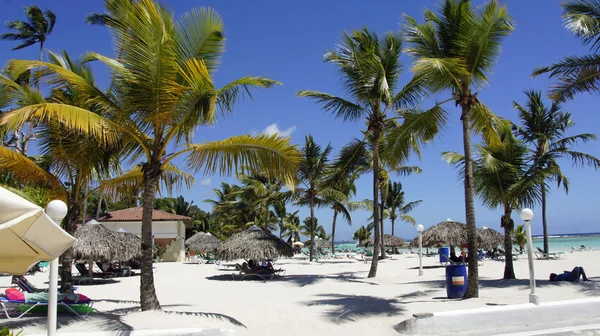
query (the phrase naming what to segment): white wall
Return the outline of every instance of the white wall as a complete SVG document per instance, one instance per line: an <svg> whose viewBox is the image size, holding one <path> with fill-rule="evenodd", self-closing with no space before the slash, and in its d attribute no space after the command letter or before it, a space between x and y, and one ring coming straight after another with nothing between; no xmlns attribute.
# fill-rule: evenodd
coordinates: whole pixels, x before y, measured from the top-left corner
<svg viewBox="0 0 600 336"><path fill-rule="evenodd" d="M175 239L179 235L184 236L185 231L185 227L183 223L179 221L157 221L152 223L152 231L155 239L162 238L170 238ZM111 230L116 231L122 229L128 232L136 235L141 236L141 222L101 222L105 227Z"/></svg>

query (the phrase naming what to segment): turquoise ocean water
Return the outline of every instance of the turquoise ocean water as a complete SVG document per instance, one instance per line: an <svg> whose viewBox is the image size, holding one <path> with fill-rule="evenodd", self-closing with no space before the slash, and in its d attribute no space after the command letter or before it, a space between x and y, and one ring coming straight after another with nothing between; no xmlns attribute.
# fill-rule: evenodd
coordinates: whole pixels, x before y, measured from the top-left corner
<svg viewBox="0 0 600 336"><path fill-rule="evenodd" d="M559 252L559 251L570 252L572 247L578 248L582 245L588 248L593 248L593 250L600 250L600 233L589 233L587 234L573 234L551 235L549 237L549 247L550 251ZM336 242L336 250L357 250L356 243L352 243L345 241L347 242ZM533 247L543 247L543 238L540 236L533 236ZM410 251L407 249L401 249L401 251ZM360 247L358 250L362 250Z"/></svg>

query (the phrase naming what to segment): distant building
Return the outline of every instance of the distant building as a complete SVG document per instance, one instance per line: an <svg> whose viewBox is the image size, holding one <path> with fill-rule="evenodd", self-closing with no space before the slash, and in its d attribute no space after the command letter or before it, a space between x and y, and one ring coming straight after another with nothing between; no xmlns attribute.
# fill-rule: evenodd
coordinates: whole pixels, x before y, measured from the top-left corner
<svg viewBox="0 0 600 336"><path fill-rule="evenodd" d="M185 255L185 246L184 246L186 226L191 226L192 218L154 209L152 215L152 229L154 240L154 244L165 247L180 237L179 255L176 259L171 261L184 261ZM131 208L105 213L96 220L101 223L107 228L114 231L122 231L127 232L141 236L142 207Z"/></svg>

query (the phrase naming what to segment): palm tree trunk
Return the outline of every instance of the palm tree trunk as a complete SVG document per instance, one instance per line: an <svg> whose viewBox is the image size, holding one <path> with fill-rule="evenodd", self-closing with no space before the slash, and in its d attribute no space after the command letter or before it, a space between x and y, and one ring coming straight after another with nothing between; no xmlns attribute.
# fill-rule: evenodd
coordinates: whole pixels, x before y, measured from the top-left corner
<svg viewBox="0 0 600 336"><path fill-rule="evenodd" d="M368 275L369 278L376 277L379 257L380 240L379 209L379 175L380 171L379 162L379 151L378 151L381 132L378 128L373 133L373 143L372 145L373 155L373 207L374 233L374 250L371 266Z"/></svg>
<svg viewBox="0 0 600 336"><path fill-rule="evenodd" d="M101 212L101 205L104 199L104 195L101 191L100 193L99 200L97 206L95 217L94 219L96 220L98 219Z"/></svg>
<svg viewBox="0 0 600 336"><path fill-rule="evenodd" d="M160 168L160 163L155 161L146 164L143 168L143 180L144 184L143 197L143 206L141 236L142 240L142 253L140 291L140 302L142 311L153 310L160 310L161 308L155 290L152 264L153 260L152 251L153 240L152 233L152 215L154 203L156 195L157 185L158 180L161 173Z"/></svg>
<svg viewBox="0 0 600 336"><path fill-rule="evenodd" d="M385 258L386 252L385 253L384 234L384 204L383 206L384 194L383 187L381 187L380 190L381 201L380 210L380 218L381 234L380 232L381 238L380 242L381 244L381 254L382 258Z"/></svg>
<svg viewBox="0 0 600 336"><path fill-rule="evenodd" d="M548 253L549 251L548 231L546 213L546 190L545 186L542 186L541 193L542 218L543 230L543 248L545 253Z"/></svg>
<svg viewBox="0 0 600 336"><path fill-rule="evenodd" d="M479 297L479 286L477 252L477 244L476 223L474 205L473 177L472 154L470 134L470 120L471 104L466 104L462 106L462 115L461 117L463 129L463 140L465 168L464 186L465 192L465 203L466 221L468 237L468 251L469 255L468 266L468 283L464 298L475 298Z"/></svg>
<svg viewBox="0 0 600 336"><path fill-rule="evenodd" d="M514 223L511 217L511 207L505 204L504 209L504 214L501 219L501 225L504 229L504 240L505 258L504 279L515 279L512 255L512 234Z"/></svg>
<svg viewBox="0 0 600 336"><path fill-rule="evenodd" d="M335 253L335 235L336 225L337 215L338 213L336 209L334 209L334 213L332 225L332 233L331 237L332 247L332 253L336 254Z"/></svg>
<svg viewBox="0 0 600 336"><path fill-rule="evenodd" d="M393 217L391 217L391 235L394 236L395 234L394 227L395 229L395 218Z"/></svg>
<svg viewBox="0 0 600 336"><path fill-rule="evenodd" d="M309 256L309 261L313 261L314 253L316 250L316 243L314 238L315 232L314 211L314 198L311 194L310 199L310 210L311 216L310 235L311 246Z"/></svg>
<svg viewBox="0 0 600 336"><path fill-rule="evenodd" d="M60 293L73 293L74 291L73 287L72 272L73 253L72 248L68 248L62 255L62 264L60 288ZM76 223L78 218L80 214L80 208L79 204L74 204L70 198L70 207L68 208L68 212L63 222L63 227L66 232L72 235L74 234L76 227Z"/></svg>

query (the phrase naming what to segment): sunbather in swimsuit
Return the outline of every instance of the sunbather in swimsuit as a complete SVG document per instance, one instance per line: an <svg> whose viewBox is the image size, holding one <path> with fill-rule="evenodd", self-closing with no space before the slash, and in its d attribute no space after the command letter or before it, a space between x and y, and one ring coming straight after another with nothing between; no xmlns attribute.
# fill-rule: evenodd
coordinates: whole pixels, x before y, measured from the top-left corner
<svg viewBox="0 0 600 336"><path fill-rule="evenodd" d="M550 275L550 281L579 281L580 277L585 281L590 281L587 277L583 268L579 266L577 266L570 272L565 270L563 274L556 275L558 274L552 273Z"/></svg>

